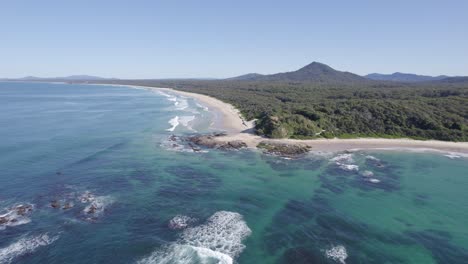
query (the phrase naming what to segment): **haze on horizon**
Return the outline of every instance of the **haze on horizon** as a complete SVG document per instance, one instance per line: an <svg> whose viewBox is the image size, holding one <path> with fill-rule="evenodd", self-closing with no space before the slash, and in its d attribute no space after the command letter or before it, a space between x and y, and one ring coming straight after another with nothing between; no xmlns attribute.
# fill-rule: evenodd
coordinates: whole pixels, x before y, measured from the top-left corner
<svg viewBox="0 0 468 264"><path fill-rule="evenodd" d="M238 1L231 3L220 1L206 1L202 3L166 1L134 1L130 7L127 1L94 1L86 0L77 2L51 1L10 1L3 3L0 12L0 31L2 38L0 53L0 77L16 78L31 75L42 77L52 77L84 74L122 78L225 78L252 72L265 74L295 70L313 61L325 63L336 69L360 74L404 72L429 75L468 75L468 17L466 13L468 2L463 0L439 1L394 1L386 3L374 1L293 1L278 3L267 1Z"/></svg>

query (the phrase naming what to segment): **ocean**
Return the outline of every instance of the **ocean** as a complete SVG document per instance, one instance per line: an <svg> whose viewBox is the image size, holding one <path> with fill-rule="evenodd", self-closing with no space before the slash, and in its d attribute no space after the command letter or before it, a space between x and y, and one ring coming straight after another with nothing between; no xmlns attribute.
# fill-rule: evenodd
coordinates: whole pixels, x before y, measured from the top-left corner
<svg viewBox="0 0 468 264"><path fill-rule="evenodd" d="M364 151L333 153L312 153L296 159L287 159L263 154L254 150L226 151L208 149L196 152L178 138L185 135L218 131L211 126L215 116L195 100L170 93L118 86L39 83L0 82L0 238L0 263L304 263L468 263L468 161L463 155L427 152L391 151Z"/></svg>

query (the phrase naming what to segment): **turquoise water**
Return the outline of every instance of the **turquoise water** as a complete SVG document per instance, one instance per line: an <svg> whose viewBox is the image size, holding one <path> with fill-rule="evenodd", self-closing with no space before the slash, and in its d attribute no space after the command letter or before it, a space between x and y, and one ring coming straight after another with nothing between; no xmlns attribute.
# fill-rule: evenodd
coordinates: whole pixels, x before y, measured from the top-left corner
<svg viewBox="0 0 468 264"><path fill-rule="evenodd" d="M292 160L264 155L255 151L221 151L209 150L195 153L182 143L169 141L169 136L209 131L213 116L194 100L173 95L122 87L31 83L0 83L0 263L365 263L467 263L468 257L468 163L466 158L433 153L423 153L370 151L351 153L316 153ZM29 209L21 213L20 204Z"/></svg>

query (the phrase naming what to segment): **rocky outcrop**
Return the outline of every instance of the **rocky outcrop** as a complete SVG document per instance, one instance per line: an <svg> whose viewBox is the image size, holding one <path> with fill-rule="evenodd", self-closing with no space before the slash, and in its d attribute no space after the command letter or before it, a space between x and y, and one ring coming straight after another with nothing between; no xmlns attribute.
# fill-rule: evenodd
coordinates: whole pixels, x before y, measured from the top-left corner
<svg viewBox="0 0 468 264"><path fill-rule="evenodd" d="M212 148L224 150L235 150L244 148L248 147L246 143L240 140L227 141L223 141L216 138L226 135L222 133L216 133L218 134L202 135L197 135L189 137L188 136L189 145L195 150L193 151L198 151L192 146L194 145L208 148Z"/></svg>
<svg viewBox="0 0 468 264"><path fill-rule="evenodd" d="M311 147L307 145L299 144L289 144L285 143L273 142L261 141L257 146L257 148L262 149L264 153L271 154L288 157L292 157L304 154L310 151Z"/></svg>

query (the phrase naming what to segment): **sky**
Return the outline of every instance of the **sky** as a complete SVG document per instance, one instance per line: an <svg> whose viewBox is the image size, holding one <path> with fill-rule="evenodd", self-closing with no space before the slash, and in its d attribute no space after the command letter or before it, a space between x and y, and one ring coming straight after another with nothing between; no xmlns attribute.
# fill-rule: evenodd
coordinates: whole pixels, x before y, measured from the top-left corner
<svg viewBox="0 0 468 264"><path fill-rule="evenodd" d="M47 77L83 74L122 78L224 78L254 72L265 74L295 70L314 61L322 62L336 69L359 74L405 72L432 75L468 75L468 0L439 0L377 1L373 0L337 1L290 0L286 1L202 0L198 1L80 0L62 1L38 0L0 0L0 77L21 77L29 75Z"/></svg>

